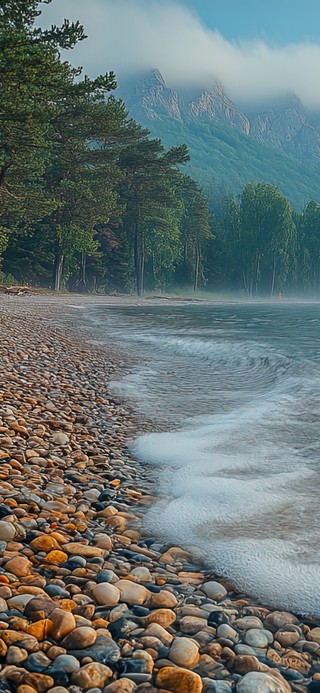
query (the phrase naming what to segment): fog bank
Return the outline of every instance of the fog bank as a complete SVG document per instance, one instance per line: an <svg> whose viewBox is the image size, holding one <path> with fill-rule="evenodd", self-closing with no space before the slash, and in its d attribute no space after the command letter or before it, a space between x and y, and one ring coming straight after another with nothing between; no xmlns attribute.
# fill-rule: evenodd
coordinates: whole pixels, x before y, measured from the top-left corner
<svg viewBox="0 0 320 693"><path fill-rule="evenodd" d="M278 95L284 91L294 91L308 108L320 108L320 96L318 66L320 61L320 44L312 43L289 44L284 46L271 45L262 40L230 42L217 31L212 31L203 25L199 18L180 3L157 0L89 0L55 0L52 4L44 7L42 23L60 22L63 18L78 19L83 23L89 38L68 55L73 64L82 64L85 72L91 76L103 71L114 70L119 75L133 71L156 67L161 71L168 84L174 85L203 83L215 78L221 79L229 94L234 100L249 104Z"/></svg>

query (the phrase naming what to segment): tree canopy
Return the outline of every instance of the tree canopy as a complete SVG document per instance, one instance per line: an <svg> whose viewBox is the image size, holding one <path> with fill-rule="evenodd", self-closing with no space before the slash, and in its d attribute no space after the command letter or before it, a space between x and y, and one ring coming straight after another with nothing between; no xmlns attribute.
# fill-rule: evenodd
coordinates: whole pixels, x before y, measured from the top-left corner
<svg viewBox="0 0 320 693"><path fill-rule="evenodd" d="M224 185L216 181L204 192L197 182L184 173L183 168L189 157L187 147L176 139L170 149L128 116L125 104L114 96L117 77L110 71L90 79L61 56L61 49L71 49L86 38L84 29L79 22L64 21L63 25L40 29L36 22L44 3L33 0L0 0L0 271L3 281L25 282L58 290L62 288L81 291L123 291L166 290L174 287L200 289L233 289L249 295L275 295L287 290L315 291L319 289L320 249L320 205L311 201L301 214L293 210L289 202L275 186L261 182L249 183L237 198L230 197Z"/></svg>

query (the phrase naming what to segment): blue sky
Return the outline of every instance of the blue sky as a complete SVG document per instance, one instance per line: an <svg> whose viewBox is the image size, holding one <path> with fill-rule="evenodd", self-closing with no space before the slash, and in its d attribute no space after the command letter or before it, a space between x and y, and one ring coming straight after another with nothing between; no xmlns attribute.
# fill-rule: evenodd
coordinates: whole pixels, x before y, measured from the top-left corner
<svg viewBox="0 0 320 693"><path fill-rule="evenodd" d="M320 0L181 0L181 4L191 9L198 14L209 28L218 29L226 38L233 39L243 38L248 39L260 37L284 44L288 42L297 42L309 40L320 42Z"/></svg>

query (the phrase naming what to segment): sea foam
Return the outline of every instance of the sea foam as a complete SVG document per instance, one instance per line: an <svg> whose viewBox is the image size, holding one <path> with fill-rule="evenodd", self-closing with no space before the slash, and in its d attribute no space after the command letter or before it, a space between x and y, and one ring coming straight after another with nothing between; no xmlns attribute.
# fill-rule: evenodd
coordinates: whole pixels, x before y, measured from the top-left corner
<svg viewBox="0 0 320 693"><path fill-rule="evenodd" d="M320 351L319 306L253 305L233 306L142 307L100 314L100 323L115 343L130 352L136 364L134 372L111 384L112 390L125 399L130 399L141 413L167 429L168 433L155 433L140 437L133 444L132 451L144 463L149 464L155 479L159 499L146 515L146 527L158 537L191 549L195 556L204 561L216 575L233 581L236 587L265 604L306 614L320 615L320 564L318 554L320 539L319 511L320 479L319 471L320 449L319 423L320 417Z"/></svg>
<svg viewBox="0 0 320 693"><path fill-rule="evenodd" d="M270 606L288 609L303 614L320 614L320 568L317 554L320 536L316 523L317 501L307 492L317 483L315 471L303 463L295 451L258 438L257 422L269 415L270 404L258 412L255 407L237 415L216 417L204 426L167 433L154 433L140 437L133 445L133 452L141 460L155 466L160 499L147 514L146 527L164 539L172 541L192 550L193 554L204 561L217 575L233 581L235 586Z"/></svg>

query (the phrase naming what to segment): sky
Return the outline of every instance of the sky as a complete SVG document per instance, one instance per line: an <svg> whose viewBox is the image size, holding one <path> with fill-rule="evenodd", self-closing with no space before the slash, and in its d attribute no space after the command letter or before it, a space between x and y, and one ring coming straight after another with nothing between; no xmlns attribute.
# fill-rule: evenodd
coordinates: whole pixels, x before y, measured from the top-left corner
<svg viewBox="0 0 320 693"><path fill-rule="evenodd" d="M44 10L41 21L44 25L53 22L59 23L66 17L80 20L84 25L89 38L67 56L71 63L82 65L86 74L93 76L113 69L120 82L124 74L144 69L159 68L169 86L207 84L218 78L223 83L229 95L240 105L250 105L273 98L285 92L295 92L308 108L320 110L320 0L53 0Z"/></svg>
<svg viewBox="0 0 320 693"><path fill-rule="evenodd" d="M264 38L284 44L290 42L313 41L320 41L320 0L184 0L183 4L199 15L207 26L212 29L218 29L227 39L253 39L259 37Z"/></svg>

